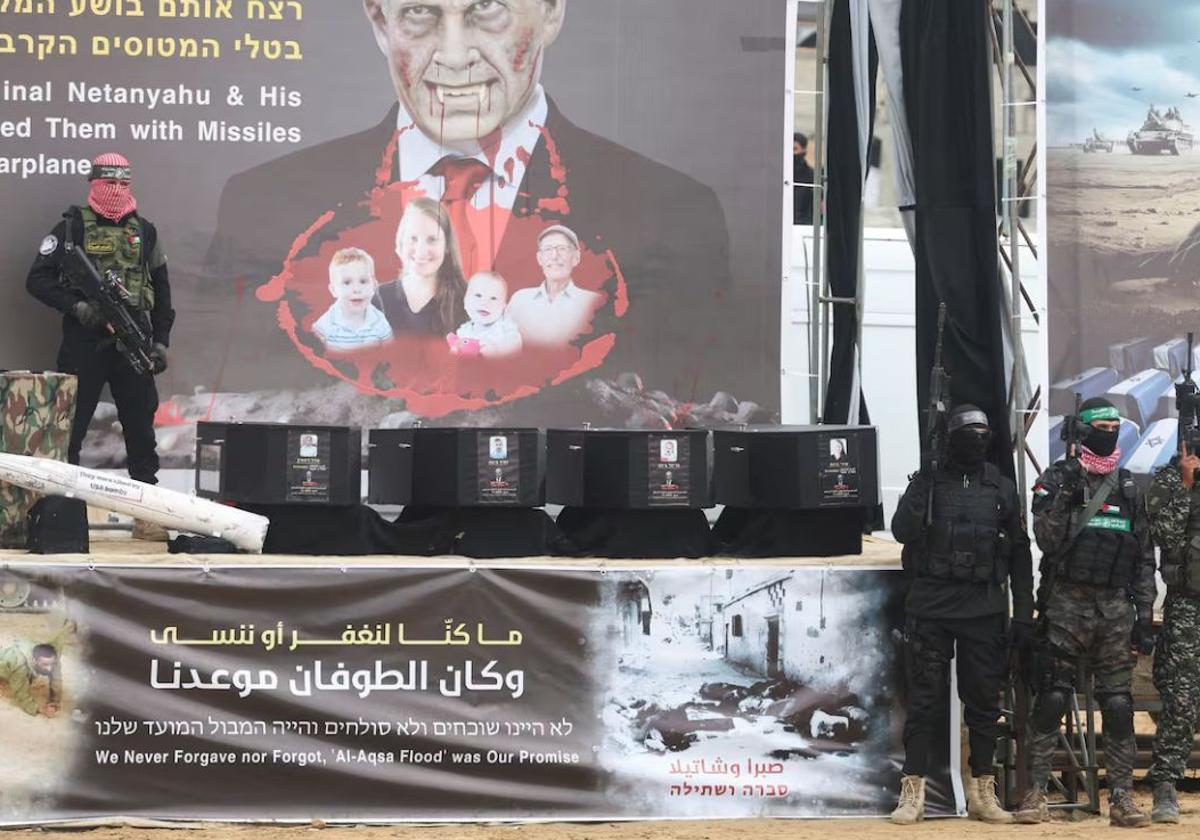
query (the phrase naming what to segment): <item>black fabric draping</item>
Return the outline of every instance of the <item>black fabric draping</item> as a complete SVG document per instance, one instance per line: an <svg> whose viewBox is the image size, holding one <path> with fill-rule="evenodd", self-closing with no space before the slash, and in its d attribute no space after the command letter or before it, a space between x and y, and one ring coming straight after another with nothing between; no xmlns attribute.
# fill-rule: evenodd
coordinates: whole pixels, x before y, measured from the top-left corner
<svg viewBox="0 0 1200 840"><path fill-rule="evenodd" d="M829 508L814 510L757 509L725 506L712 529L712 540L717 554L734 557L811 557L849 556L862 554L864 515L872 512L859 508Z"/></svg>
<svg viewBox="0 0 1200 840"><path fill-rule="evenodd" d="M829 287L834 297L853 298L858 294L859 260L859 240L862 212L863 163L860 158L859 136L854 79L854 52L851 31L849 4L844 0L836 0L829 42L829 100L826 199L826 234ZM832 343L823 414L824 424L845 424L849 421L856 377L857 313L852 305L833 305ZM869 39L870 116L869 137L874 121L875 81L878 59L873 39ZM869 425L866 400L859 387L859 423Z"/></svg>
<svg viewBox="0 0 1200 840"><path fill-rule="evenodd" d="M244 505L245 509L268 517L270 522L263 553L276 554L344 556L385 555L426 556L451 555L479 558L523 557L573 553L573 546L564 544L552 519L541 509L460 508L407 506L393 523L366 505L334 506L292 505Z"/></svg>
<svg viewBox="0 0 1200 840"><path fill-rule="evenodd" d="M1014 473L1007 403L1007 377L1001 320L1003 298L997 251L990 53L985 4L960 0L905 0L901 15L904 91L913 146L917 201L916 212L916 343L918 404L923 412L928 402L928 377L934 356L938 302L946 302L948 313L942 361L950 376L953 401L975 403L989 415L994 435L990 459L1010 478Z"/></svg>
<svg viewBox="0 0 1200 840"><path fill-rule="evenodd" d="M443 541L443 531L436 522L425 522L408 525L389 522L376 511L365 505L330 506L281 504L277 505L241 505L242 508L267 517L270 521L263 551L267 554L347 556L378 555L404 555L429 556L441 553L437 550Z"/></svg>
<svg viewBox="0 0 1200 840"><path fill-rule="evenodd" d="M672 558L703 558L712 554L710 531L704 511L697 509L632 510L572 507L567 506L560 513L555 523L575 555L631 559Z"/></svg>

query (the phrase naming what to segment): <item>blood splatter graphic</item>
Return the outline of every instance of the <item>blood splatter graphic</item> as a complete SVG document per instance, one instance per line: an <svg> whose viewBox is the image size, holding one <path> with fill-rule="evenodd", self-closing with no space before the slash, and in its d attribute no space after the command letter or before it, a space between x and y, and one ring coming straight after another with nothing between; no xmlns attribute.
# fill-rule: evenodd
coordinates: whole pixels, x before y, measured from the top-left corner
<svg viewBox="0 0 1200 840"><path fill-rule="evenodd" d="M585 331L569 344L547 348L528 346L512 358L459 357L450 353L445 336L397 332L390 342L342 353L326 348L313 331L313 325L334 303L329 291L329 261L339 249L355 246L373 255L378 291L373 305L386 310L385 297L398 295L402 264L395 251L396 228L408 203L425 195L418 180L395 180L400 137L407 127L393 134L376 171L376 187L357 205L324 212L294 240L281 272L256 290L258 300L277 303L276 320L303 357L318 370L353 384L362 393L404 399L407 409L423 416L439 416L461 410L477 410L527 397L599 367L617 344L613 332L596 333L596 326L626 316L630 305L628 290L615 253L594 243L602 241L595 231L580 230L581 260L571 277L579 288L600 293L602 303ZM467 206L461 220L484 252L478 262L505 277L510 298L515 291L540 287L544 277L537 259L538 235L551 223L571 224L567 168L549 131L531 123L540 133L547 153L549 173L557 185L555 197L540 199L532 214L518 215L496 204L495 182L488 180L491 200L485 208ZM501 138L498 131L481 142L494 171ZM518 147L516 155L528 169L533 159L528 149ZM499 164L510 181L516 174L513 160Z"/></svg>
<svg viewBox="0 0 1200 840"><path fill-rule="evenodd" d="M514 51L512 62L512 68L515 72L520 73L525 69L525 65L535 33L532 27L528 27L520 33L516 47Z"/></svg>

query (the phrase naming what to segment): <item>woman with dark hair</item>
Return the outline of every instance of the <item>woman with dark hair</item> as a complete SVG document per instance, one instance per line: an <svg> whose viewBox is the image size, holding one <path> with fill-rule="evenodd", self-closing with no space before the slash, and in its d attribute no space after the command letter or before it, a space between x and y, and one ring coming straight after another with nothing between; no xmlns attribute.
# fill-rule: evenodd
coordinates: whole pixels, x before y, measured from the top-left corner
<svg viewBox="0 0 1200 840"><path fill-rule="evenodd" d="M461 266L457 243L448 214L438 202L422 197L409 201L397 229L395 243L396 252L402 263L401 277L393 284L380 290L385 314L396 336L406 333L441 337L454 330L466 319L463 301L466 283Z"/></svg>

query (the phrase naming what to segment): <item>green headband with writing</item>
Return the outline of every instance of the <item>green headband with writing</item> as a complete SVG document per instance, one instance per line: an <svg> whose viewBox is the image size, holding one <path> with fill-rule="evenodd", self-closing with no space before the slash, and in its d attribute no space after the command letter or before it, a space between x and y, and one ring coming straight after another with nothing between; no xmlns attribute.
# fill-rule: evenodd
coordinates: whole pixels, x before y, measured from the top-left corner
<svg viewBox="0 0 1200 840"><path fill-rule="evenodd" d="M1089 424L1097 420L1121 420L1118 411L1114 406L1099 406L1081 411L1081 418L1084 423Z"/></svg>

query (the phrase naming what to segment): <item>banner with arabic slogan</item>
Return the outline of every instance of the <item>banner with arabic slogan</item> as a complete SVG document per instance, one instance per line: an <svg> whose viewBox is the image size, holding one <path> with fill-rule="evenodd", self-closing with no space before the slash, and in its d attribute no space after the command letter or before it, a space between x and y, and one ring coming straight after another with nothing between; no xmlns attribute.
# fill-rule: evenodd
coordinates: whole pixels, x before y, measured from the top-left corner
<svg viewBox="0 0 1200 840"><path fill-rule="evenodd" d="M0 824L125 816L172 819L367 821L882 815L894 805L902 723L897 627L902 573L896 570L668 568L619 571L476 568L56 568L16 566L0 573ZM944 774L931 785L931 808L955 811Z"/></svg>

